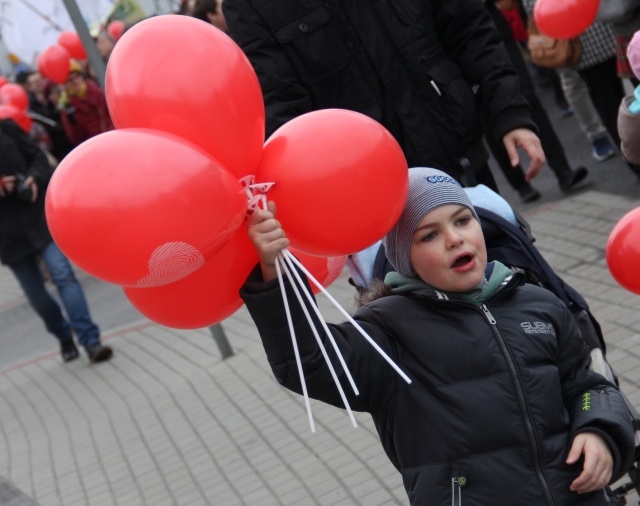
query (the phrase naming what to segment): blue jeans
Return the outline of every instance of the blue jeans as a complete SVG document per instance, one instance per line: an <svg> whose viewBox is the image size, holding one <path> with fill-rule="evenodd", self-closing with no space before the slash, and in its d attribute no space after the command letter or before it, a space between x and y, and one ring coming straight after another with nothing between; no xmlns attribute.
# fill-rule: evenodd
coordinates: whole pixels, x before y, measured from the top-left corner
<svg viewBox="0 0 640 506"><path fill-rule="evenodd" d="M45 265L52 281L56 287L69 320L68 322L63 315L60 306L47 290L35 255L26 258L18 262L9 265L22 288L30 304L44 322L47 330L62 342L72 339L72 329L76 333L79 343L86 348L100 341L99 329L91 318L83 289L77 280L69 262L54 242L51 242L38 253Z"/></svg>

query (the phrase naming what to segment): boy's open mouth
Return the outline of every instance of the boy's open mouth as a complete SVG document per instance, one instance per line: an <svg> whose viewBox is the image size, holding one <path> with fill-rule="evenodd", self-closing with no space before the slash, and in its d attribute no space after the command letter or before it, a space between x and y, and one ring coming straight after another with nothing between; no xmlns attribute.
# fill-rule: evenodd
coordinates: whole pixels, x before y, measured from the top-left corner
<svg viewBox="0 0 640 506"><path fill-rule="evenodd" d="M471 255L463 255L455 260L455 261L452 265L453 268L456 268L461 267L469 263L472 259Z"/></svg>

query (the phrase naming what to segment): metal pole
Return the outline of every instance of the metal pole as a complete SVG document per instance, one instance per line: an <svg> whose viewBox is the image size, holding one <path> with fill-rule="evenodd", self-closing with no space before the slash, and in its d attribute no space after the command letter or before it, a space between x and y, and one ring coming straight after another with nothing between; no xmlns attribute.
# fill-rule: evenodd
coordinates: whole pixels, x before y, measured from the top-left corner
<svg viewBox="0 0 640 506"><path fill-rule="evenodd" d="M217 324L209 327L216 342L220 350L223 360L233 355L233 352L222 327L220 324Z"/></svg>
<svg viewBox="0 0 640 506"><path fill-rule="evenodd" d="M88 57L89 62L95 73L99 85L104 91L106 66L98 52L95 43L90 34L75 0L62 0L65 6L77 32L82 42Z"/></svg>

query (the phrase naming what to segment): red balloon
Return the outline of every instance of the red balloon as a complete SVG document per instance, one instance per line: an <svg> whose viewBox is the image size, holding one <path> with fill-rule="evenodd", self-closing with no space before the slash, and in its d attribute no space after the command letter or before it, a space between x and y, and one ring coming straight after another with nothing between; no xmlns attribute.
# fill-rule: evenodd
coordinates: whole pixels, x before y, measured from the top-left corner
<svg viewBox="0 0 640 506"><path fill-rule="evenodd" d="M606 259L609 270L616 281L624 288L636 294L640 294L640 272L638 268L640 264L640 206L622 217L612 230L609 236L606 248Z"/></svg>
<svg viewBox="0 0 640 506"><path fill-rule="evenodd" d="M32 121L30 117L27 116L24 110L21 110L16 107L12 105L6 104L0 104L0 119L11 119L27 133L30 133L32 125Z"/></svg>
<svg viewBox="0 0 640 506"><path fill-rule="evenodd" d="M312 255L290 248L289 250L313 276L323 287L327 288L338 278L347 262L347 256L327 257L323 257ZM313 292L317 294L320 290L310 280L310 285Z"/></svg>
<svg viewBox="0 0 640 506"><path fill-rule="evenodd" d="M59 84L64 84L68 78L70 67L70 61L71 57L68 50L59 44L55 44L48 47L37 57L36 64L37 69L43 76L48 78Z"/></svg>
<svg viewBox="0 0 640 506"><path fill-rule="evenodd" d="M241 227L225 246L199 269L185 278L170 284L151 288L124 288L124 293L135 308L148 318L158 323L172 328L189 329L206 327L220 322L235 312L243 304L238 292L251 271L258 262L257 254L247 235L245 228Z"/></svg>
<svg viewBox="0 0 640 506"><path fill-rule="evenodd" d="M189 16L163 15L145 19L127 30L115 46L108 63L106 74L106 95L110 113L117 128L139 127L156 129L175 134L192 142L211 154L224 167L239 178L254 173L261 157L264 140L264 108L260 85L251 65L241 49L224 33L210 24Z"/></svg>
<svg viewBox="0 0 640 506"><path fill-rule="evenodd" d="M114 20L109 23L106 30L109 35L116 41L118 41L124 32L125 27L125 23L121 20Z"/></svg>
<svg viewBox="0 0 640 506"><path fill-rule="evenodd" d="M4 76L0 75L0 88L2 87L10 81Z"/></svg>
<svg viewBox="0 0 640 506"><path fill-rule="evenodd" d="M246 197L238 181L199 148L180 138L164 132L140 129L126 129L107 132L91 138L77 147L60 163L51 180L45 202L48 225L56 243L76 264L94 276L109 282L126 286L149 287L173 282L193 272L222 247L243 222L246 214Z"/></svg>
<svg viewBox="0 0 640 506"><path fill-rule="evenodd" d="M22 111L26 110L29 104L28 95L22 86L12 83L8 83L0 88L0 103L11 105Z"/></svg>
<svg viewBox="0 0 640 506"><path fill-rule="evenodd" d="M71 58L78 60L83 60L87 59L87 55L85 49L81 40L79 36L76 32L70 31L63 31L59 36L57 40L58 44L62 46L67 49Z"/></svg>
<svg viewBox="0 0 640 506"><path fill-rule="evenodd" d="M260 166L256 174L256 181L275 183L266 196L277 204L278 217L294 248L317 256L339 256L361 251L376 242L389 231L402 212L408 188L408 169L406 160L398 143L384 127L369 117L356 112L338 109L326 109L305 114L295 118L278 129L266 142Z"/></svg>
<svg viewBox="0 0 640 506"><path fill-rule="evenodd" d="M538 0L535 5L533 11L535 22L540 31L549 36L560 39L566 39L578 36L588 28L594 21L598 11L600 0Z"/></svg>

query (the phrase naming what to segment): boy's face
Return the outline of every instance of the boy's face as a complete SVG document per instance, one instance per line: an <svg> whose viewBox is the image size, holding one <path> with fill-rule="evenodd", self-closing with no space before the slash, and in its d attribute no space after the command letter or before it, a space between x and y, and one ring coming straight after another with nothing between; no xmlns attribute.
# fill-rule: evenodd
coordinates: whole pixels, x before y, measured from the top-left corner
<svg viewBox="0 0 640 506"><path fill-rule="evenodd" d="M410 253L410 260L412 267L419 278L434 288L451 292L463 292L471 290L478 286L484 277L487 261L487 256L484 238L480 224L467 207L456 204L449 204L437 208L426 214L419 223L414 233Z"/></svg>

